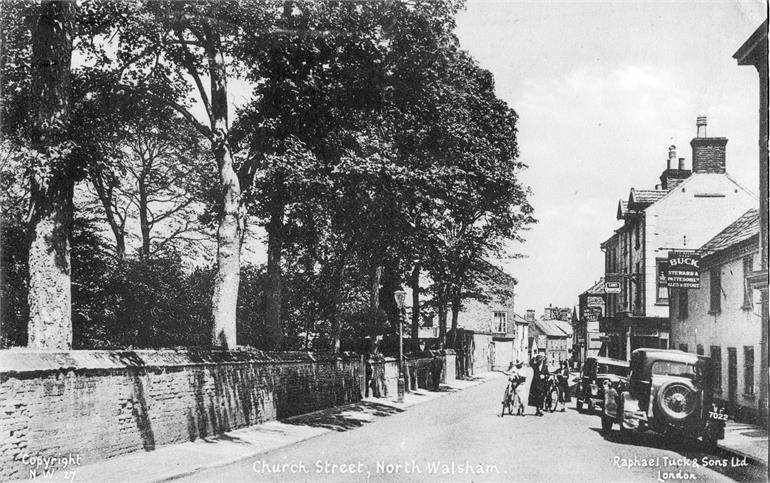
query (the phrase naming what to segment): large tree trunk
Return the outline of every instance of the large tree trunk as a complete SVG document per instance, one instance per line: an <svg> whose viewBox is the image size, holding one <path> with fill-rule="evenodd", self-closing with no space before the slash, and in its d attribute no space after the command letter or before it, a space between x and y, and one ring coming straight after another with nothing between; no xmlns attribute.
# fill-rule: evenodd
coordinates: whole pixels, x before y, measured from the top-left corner
<svg viewBox="0 0 770 483"><path fill-rule="evenodd" d="M343 280L346 270L347 261L345 260L342 265L336 276L335 282L332 286L333 288L331 296L332 301L332 305L330 313L331 331L331 351L335 354L339 353L341 348L341 321L339 318L339 307L342 301L342 292Z"/></svg>
<svg viewBox="0 0 770 483"><path fill-rule="evenodd" d="M32 97L35 101L31 136L33 147L42 163L33 170L31 178L29 273L29 307L28 346L39 350L69 350L72 346L70 236L73 207L73 181L71 161L68 156L56 157L56 147L66 139L70 108L70 75L72 51L72 4L67 1L43 1L38 9L40 13L32 37L33 78Z"/></svg>
<svg viewBox="0 0 770 483"><path fill-rule="evenodd" d="M453 288L452 293L452 304L451 308L452 312L451 327L451 337L449 343L450 347L455 348L456 346L456 342L458 326L458 320L462 302L461 297L461 287L457 287Z"/></svg>
<svg viewBox="0 0 770 483"><path fill-rule="evenodd" d="M238 177L233 165L232 155L227 137L229 132L227 108L227 83L224 60L219 35L208 27L207 32L207 51L211 89L211 103L213 135L212 147L220 176L221 190L221 207L217 237L217 271L215 276L212 303L213 322L212 337L212 345L223 348L235 348L237 344L236 333L236 313L240 273L240 256L243 216L241 202L241 191Z"/></svg>
<svg viewBox="0 0 770 483"><path fill-rule="evenodd" d="M151 249L150 234L151 229L149 225L147 187L145 181L145 175L144 173L139 177L138 184L138 206L140 226L141 242L142 242L140 254L140 257L145 260L149 258Z"/></svg>
<svg viewBox="0 0 770 483"><path fill-rule="evenodd" d="M419 299L420 301L419 292L419 285L420 267L419 263L415 262L411 276L410 284L412 292L411 338L412 338L416 347L418 346L419 334L420 310Z"/></svg>
<svg viewBox="0 0 770 483"><path fill-rule="evenodd" d="M439 285L437 292L437 304L439 328L439 341L440 349L444 349L446 344L447 322L447 309L448 305L447 298L447 288L443 285Z"/></svg>
<svg viewBox="0 0 770 483"><path fill-rule="evenodd" d="M268 237L267 256L267 285L265 289L265 322L267 330L265 345L271 349L280 349L283 344L283 331L281 322L282 290L281 255L283 241L284 207L280 187L277 187L273 195L269 208L270 218L266 228ZM281 182L280 178L277 182Z"/></svg>

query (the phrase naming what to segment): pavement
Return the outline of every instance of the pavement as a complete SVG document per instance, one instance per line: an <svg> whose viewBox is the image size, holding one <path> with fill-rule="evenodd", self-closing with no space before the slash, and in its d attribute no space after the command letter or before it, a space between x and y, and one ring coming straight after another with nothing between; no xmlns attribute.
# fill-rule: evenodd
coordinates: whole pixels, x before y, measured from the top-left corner
<svg viewBox="0 0 770 483"><path fill-rule="evenodd" d="M600 417L579 413L570 405L567 410L537 418L529 407L525 417L500 416L500 399L507 381L501 373L486 373L467 380L459 380L441 387L439 392L420 390L405 395L404 403L370 397L356 404L330 409L233 431L216 437L161 447L151 452L134 453L74 468L74 474L56 474L50 479L61 481L121 481L152 482L180 479L186 481L505 481L513 479L521 481L642 481L674 479L677 472L705 481L767 481L767 433L762 437L753 426L729 424L721 454L708 455L688 441L678 441L651 433L637 434L631 439L619 437L618 431L607 437L600 432ZM758 446L764 444L765 459L761 461Z"/></svg>
<svg viewBox="0 0 770 483"><path fill-rule="evenodd" d="M388 416L402 412L413 406L435 400L494 379L503 379L503 374L496 372L490 372L442 385L439 391L417 390L405 394L403 403L398 403L395 399L377 398L366 398L355 404L322 410L279 421L270 421L257 425L194 441L159 447L153 451L131 453L92 463L53 472L46 479L52 481L113 482L158 482L171 480L194 474L203 470L222 467L253 458L259 455L333 432L345 431Z"/></svg>
<svg viewBox="0 0 770 483"><path fill-rule="evenodd" d="M746 457L767 466L768 462L768 431L764 428L748 424L728 421L725 430L725 438L718 443L718 447L724 451L734 454L737 456Z"/></svg>

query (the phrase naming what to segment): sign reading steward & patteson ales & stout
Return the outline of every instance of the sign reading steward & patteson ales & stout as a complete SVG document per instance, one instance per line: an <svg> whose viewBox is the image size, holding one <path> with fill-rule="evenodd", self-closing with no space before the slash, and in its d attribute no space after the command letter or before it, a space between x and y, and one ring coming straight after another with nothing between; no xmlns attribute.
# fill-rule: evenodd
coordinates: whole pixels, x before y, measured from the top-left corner
<svg viewBox="0 0 770 483"><path fill-rule="evenodd" d="M666 283L669 288L699 289L700 285L699 263L700 259L699 255L691 252L675 252L673 251L668 253L668 266L666 274Z"/></svg>

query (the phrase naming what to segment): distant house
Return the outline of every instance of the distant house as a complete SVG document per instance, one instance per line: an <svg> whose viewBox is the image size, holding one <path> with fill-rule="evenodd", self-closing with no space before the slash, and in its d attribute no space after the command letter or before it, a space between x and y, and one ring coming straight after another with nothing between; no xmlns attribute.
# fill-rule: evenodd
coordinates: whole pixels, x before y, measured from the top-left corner
<svg viewBox="0 0 770 483"><path fill-rule="evenodd" d="M531 353L544 353L549 365L556 365L570 358L572 338L572 331L568 322L553 320L536 320L529 328L531 340Z"/></svg>
<svg viewBox="0 0 770 483"><path fill-rule="evenodd" d="M730 412L737 420L756 421L759 412L758 397L761 375L759 355L761 348L761 325L759 292L747 281L760 261L759 244L759 210L751 209L700 248L700 289L671 289L670 321L672 346L681 350L710 356L714 364L714 377L717 397L729 404Z"/></svg>
<svg viewBox="0 0 770 483"><path fill-rule="evenodd" d="M521 342L527 340L528 324L526 320L514 313L514 291L517 280L501 270L495 269L495 283L490 282L482 289L485 300L469 299L464 301L462 310L458 313L458 341L465 354L465 364L470 374L494 370L507 370L511 363L522 358L522 351L526 354L526 343Z"/></svg>

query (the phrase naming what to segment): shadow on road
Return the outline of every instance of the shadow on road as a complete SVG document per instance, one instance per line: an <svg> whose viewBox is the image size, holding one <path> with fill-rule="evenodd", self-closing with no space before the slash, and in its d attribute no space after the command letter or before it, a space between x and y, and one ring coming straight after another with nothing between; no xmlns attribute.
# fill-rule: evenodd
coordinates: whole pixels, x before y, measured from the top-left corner
<svg viewBox="0 0 770 483"><path fill-rule="evenodd" d="M341 432L360 427L367 423L373 422L375 418L388 416L402 412L405 410L386 405L365 401L350 406L335 408L303 416L301 416L282 421L287 424L315 427L319 427Z"/></svg>
<svg viewBox="0 0 770 483"><path fill-rule="evenodd" d="M609 434L604 434L600 428L592 427L591 430L599 434L607 441L630 446L673 451L687 458L696 460L700 463L704 458L708 461L719 459L730 461L732 455L719 449L715 454L706 452L699 441L687 437L666 436L652 432L633 433L628 435L621 435L620 431L616 430ZM720 466L709 466L710 469L737 481L764 481L763 475L767 475L767 466L759 464L753 464L749 462L747 466L735 466L731 463L724 467Z"/></svg>

